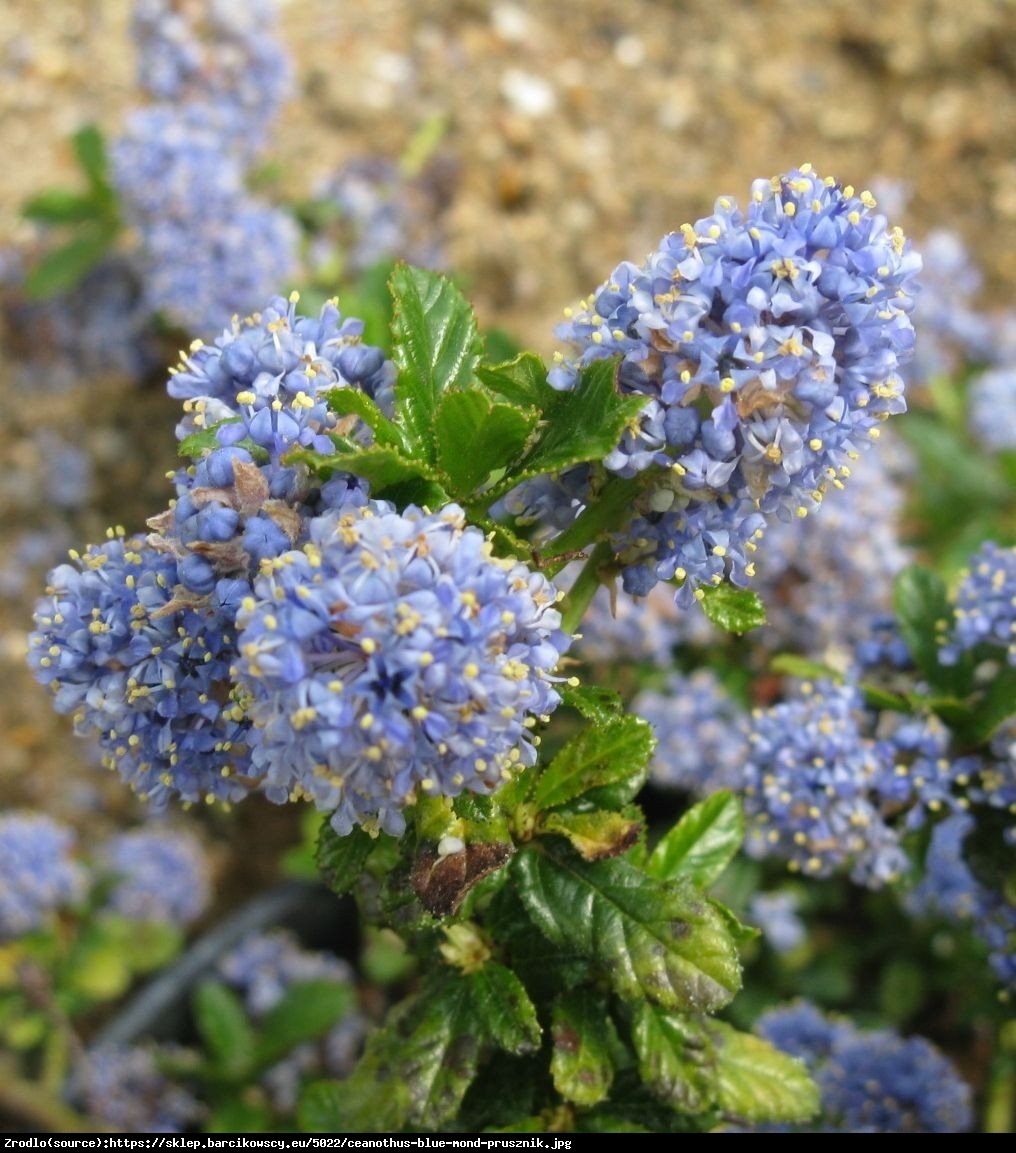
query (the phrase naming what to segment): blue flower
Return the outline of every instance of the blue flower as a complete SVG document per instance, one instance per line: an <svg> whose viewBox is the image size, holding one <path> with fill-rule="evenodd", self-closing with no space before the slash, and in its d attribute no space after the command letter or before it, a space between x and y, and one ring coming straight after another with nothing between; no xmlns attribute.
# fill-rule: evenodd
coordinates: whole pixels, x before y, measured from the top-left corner
<svg viewBox="0 0 1016 1153"><path fill-rule="evenodd" d="M399 835L405 826L401 810L421 793L455 795L462 791L492 791L518 768L534 763L536 752L531 727L559 703L550 674L569 641L560 631L554 586L518 562L496 559L481 531L467 525L457 505L430 515L412 507L401 514L382 502L313 519L305 549L278 557L255 582L255 594L241 611L237 678L250 699L250 713L259 730L255 760L265 775L265 792L277 803L306 796L322 810L334 810L332 823L341 836L358 823Z"/></svg>
<svg viewBox="0 0 1016 1153"><path fill-rule="evenodd" d="M972 435L981 445L993 452L1016 451L1016 366L1010 364L981 373L971 380L969 388L969 428Z"/></svg>
<svg viewBox="0 0 1016 1153"><path fill-rule="evenodd" d="M71 1079L71 1094L91 1116L121 1131L129 1133L177 1133L189 1130L200 1121L204 1112L199 1102L188 1090L173 1082L159 1069L159 1056L175 1056L177 1051L171 1046L100 1046L87 1051L81 1059Z"/></svg>
<svg viewBox="0 0 1016 1153"><path fill-rule="evenodd" d="M201 844L194 835L182 829L153 827L138 829L117 835L104 845L101 857L103 868L115 880L105 904L112 911L131 920L160 922L185 927L199 918L208 906L211 894L208 858Z"/></svg>
<svg viewBox="0 0 1016 1153"><path fill-rule="evenodd" d="M43 814L25 811L10 813L0 818L0 941L16 938L43 926L55 911L72 906L84 897L87 885L86 873L72 857L74 834L69 828Z"/></svg>
<svg viewBox="0 0 1016 1153"><path fill-rule="evenodd" d="M1005 548L987 540L971 558L968 566L961 575L961 581L955 595L954 624L943 640L939 653L940 662L947 665L956 664L960 654L984 645L1006 650L1008 664L1016 667L1016 546Z"/></svg>
<svg viewBox="0 0 1016 1153"><path fill-rule="evenodd" d="M750 203L743 213L729 197L718 200L713 215L666 237L642 266L625 263L557 329L574 351L559 357L549 379L556 388L573 389L583 365L620 354L619 388L650 398L639 420L603 464L623 477L655 469L631 532L632 546L618 544L627 590L642 596L656 580L668 580L680 569L690 587L749 576L741 553L757 536L765 518L804 516L821 502L829 487L846 475L859 450L879 434L881 421L905 408L900 370L911 354L914 277L921 263L900 233L874 212L874 197L820 178L806 165L779 178L754 182ZM695 555L703 518L711 528L721 519L732 546L722 565L700 565ZM722 518L701 510L722 505Z"/></svg>

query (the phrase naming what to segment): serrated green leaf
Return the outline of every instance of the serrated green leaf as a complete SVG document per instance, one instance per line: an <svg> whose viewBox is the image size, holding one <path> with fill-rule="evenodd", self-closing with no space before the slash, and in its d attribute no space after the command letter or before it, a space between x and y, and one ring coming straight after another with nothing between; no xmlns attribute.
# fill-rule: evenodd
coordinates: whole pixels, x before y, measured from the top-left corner
<svg viewBox="0 0 1016 1153"><path fill-rule="evenodd" d="M724 584L714 587L702 588L703 596L700 602L706 617L720 628L739 635L765 624L767 619L764 605L757 593L748 589L740 589L728 584Z"/></svg>
<svg viewBox="0 0 1016 1153"><path fill-rule="evenodd" d="M587 861L603 860L626 852L637 840L642 830L642 822L614 811L594 810L589 812L570 812L552 811L542 817L538 825L539 832L563 836L570 842L575 850Z"/></svg>
<svg viewBox="0 0 1016 1153"><path fill-rule="evenodd" d="M297 1046L322 1036L350 1011L355 999L354 990L348 985L333 981L316 980L296 983L287 988L282 997L260 1022L259 1034L253 1055L253 1064L256 1069L267 1068L279 1061Z"/></svg>
<svg viewBox="0 0 1016 1153"><path fill-rule="evenodd" d="M554 473L584 461L601 460L616 447L627 424L635 420L648 401L647 396L622 394L617 389L617 361L612 359L593 363L584 369L574 391L555 392L544 408L540 435L513 473L515 481L546 473Z"/></svg>
<svg viewBox="0 0 1016 1153"><path fill-rule="evenodd" d="M199 460L209 452L219 449L218 429L227 424L238 423L239 418L220 421L209 428L202 429L183 438L177 446L178 455L190 459Z"/></svg>
<svg viewBox="0 0 1016 1153"><path fill-rule="evenodd" d="M559 396L558 392L549 385L547 366L539 356L530 352L522 352L508 362L494 365L482 364L477 366L476 375L490 390L519 406L533 407L542 412L555 405Z"/></svg>
<svg viewBox="0 0 1016 1153"><path fill-rule="evenodd" d="M69 242L46 253L31 269L26 276L24 284L26 295L33 299L45 299L66 291L73 287L93 268L103 259L110 249L115 238L115 230L108 227L85 228Z"/></svg>
<svg viewBox="0 0 1016 1153"><path fill-rule="evenodd" d="M716 1102L728 1116L753 1123L772 1122L803 1122L816 1115L820 1107L819 1092L802 1062L780 1051L759 1037L738 1031L726 1023L713 1020L704 1024L711 1039L715 1062Z"/></svg>
<svg viewBox="0 0 1016 1153"><path fill-rule="evenodd" d="M538 778L532 792L531 800L536 809L543 810L564 804L597 788L632 781L636 791L644 781L655 742L651 726L640 718L628 715L586 728L565 744Z"/></svg>
<svg viewBox="0 0 1016 1153"><path fill-rule="evenodd" d="M914 662L927 681L944 695L962 698L970 689L969 661L961 660L956 666L946 667L939 663L939 638L953 618L953 608L949 601L945 584L934 571L918 565L909 565L896 576L893 589L893 605L899 630Z"/></svg>
<svg viewBox="0 0 1016 1153"><path fill-rule="evenodd" d="M497 962L489 961L477 971L464 978L468 986L474 1029L478 1029L485 1039L503 1051L519 1056L535 1051L539 1046L542 1034L535 1008L522 984L513 972Z"/></svg>
<svg viewBox="0 0 1016 1153"><path fill-rule="evenodd" d="M392 325L394 359L400 372L395 388L395 404L398 421L406 431L415 449L429 462L436 461L437 442L435 419L441 395L449 389L468 386L482 351L482 347L472 309L452 282L439 274L405 265L397 265L389 281L394 309Z"/></svg>
<svg viewBox="0 0 1016 1153"><path fill-rule="evenodd" d="M329 818L325 818L321 825L316 850L316 861L324 883L335 893L340 895L349 891L361 875L368 858L375 848L376 842L361 826L355 826L348 835L341 837L334 831Z"/></svg>
<svg viewBox="0 0 1016 1153"><path fill-rule="evenodd" d="M538 419L537 410L493 401L478 389L447 391L439 402L436 418L438 464L450 481L453 495L464 500L481 487L488 477L504 468L521 454Z"/></svg>
<svg viewBox="0 0 1016 1153"><path fill-rule="evenodd" d="M235 993L219 981L207 980L198 985L192 1001L192 1010L196 1026L212 1061L226 1077L239 1079L249 1070L254 1052L254 1034L242 1004Z"/></svg>
<svg viewBox="0 0 1016 1153"><path fill-rule="evenodd" d="M373 431L377 445L381 447L387 446L409 451L401 429L383 413L372 398L358 389L344 387L331 390L325 393L325 399L330 410L340 416L357 416Z"/></svg>
<svg viewBox="0 0 1016 1153"><path fill-rule="evenodd" d="M556 1089L563 1098L585 1107L596 1105L608 1095L615 1074L611 1053L618 1043L605 1000L586 989L578 989L561 995L555 1002L552 1012L551 1035L552 1039L551 1074Z"/></svg>
<svg viewBox="0 0 1016 1153"><path fill-rule="evenodd" d="M620 996L627 1000L649 999L669 1008L710 1011L727 1003L740 986L740 968L735 945L720 916L686 878L665 882L649 877L620 858L587 864L570 851L559 851L554 842L540 842L540 852L531 847L519 853L513 862L520 896L532 920L553 943L570 947L595 960Z"/></svg>
<svg viewBox="0 0 1016 1153"><path fill-rule="evenodd" d="M99 219L102 215L102 209L94 196L65 189L48 189L31 197L22 204L21 213L24 218L46 225L63 225L78 224Z"/></svg>
<svg viewBox="0 0 1016 1153"><path fill-rule="evenodd" d="M697 1114L713 1107L715 1101L714 1066L711 1040L696 1018L669 1012L655 1005L644 1003L635 1008L632 1021L632 1040L638 1059L640 1076L654 1095L674 1109L682 1113Z"/></svg>
<svg viewBox="0 0 1016 1153"><path fill-rule="evenodd" d="M575 710L582 716L595 724L608 722L622 714L624 710L624 702L620 695L615 691L597 686L581 685L571 685L566 683L557 687L562 699L563 704Z"/></svg>
<svg viewBox="0 0 1016 1153"><path fill-rule="evenodd" d="M722 791L695 805L659 841L647 862L646 870L651 876L667 880L686 875L698 886L709 886L720 876L739 849L745 833L745 823L740 801L730 792Z"/></svg>

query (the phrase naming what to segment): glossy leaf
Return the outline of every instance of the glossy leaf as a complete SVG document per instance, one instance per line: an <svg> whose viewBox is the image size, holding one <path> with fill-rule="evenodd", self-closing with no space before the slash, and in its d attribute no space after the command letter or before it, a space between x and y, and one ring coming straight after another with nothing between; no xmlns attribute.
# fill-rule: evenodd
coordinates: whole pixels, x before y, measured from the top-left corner
<svg viewBox="0 0 1016 1153"><path fill-rule="evenodd" d="M303 1092L298 1103L297 1118L300 1130L307 1133L390 1132L401 1130L409 1110L409 1093L405 1085L369 1075L357 1077L357 1071L346 1081L322 1081L311 1084Z"/></svg>
<svg viewBox="0 0 1016 1153"><path fill-rule="evenodd" d="M415 449L428 461L435 462L437 447L435 419L441 396L446 390L467 386L471 381L482 349L472 309L452 282L441 275L406 265L398 265L392 273L390 285L394 308L392 327L394 341L393 354L400 373L394 391L397 419L406 430Z"/></svg>
<svg viewBox="0 0 1016 1153"><path fill-rule="evenodd" d="M551 1024L552 1049L551 1056L551 1075L556 1089L562 1097L581 1106L593 1106L605 1099L610 1090L614 1074L611 1050L619 1044L604 1000L585 988L561 995L553 1006Z"/></svg>
<svg viewBox="0 0 1016 1153"><path fill-rule="evenodd" d="M715 1066L715 1090L717 1103L728 1116L754 1123L773 1121L794 1122L805 1121L816 1115L820 1106L818 1090L802 1062L782 1052L763 1039L737 1030L724 1022L710 1021L704 1026L711 1039Z"/></svg>
<svg viewBox="0 0 1016 1153"><path fill-rule="evenodd" d="M586 719L594 723L610 722L624 712L624 702L620 695L615 691L597 686L581 685L571 685L566 683L557 687L565 705L573 709Z"/></svg>
<svg viewBox="0 0 1016 1153"><path fill-rule="evenodd" d="M627 715L585 729L565 744L536 781L531 798L534 807L543 810L564 804L602 786L619 785L638 791L647 776L649 760L655 744L651 726L641 718Z"/></svg>
<svg viewBox="0 0 1016 1153"><path fill-rule="evenodd" d="M497 1048L517 1056L532 1052L539 1047L542 1033L537 1017L536 1010L518 977L507 967L489 960L477 971L464 978L468 985L474 1023L472 1027Z"/></svg>
<svg viewBox="0 0 1016 1153"><path fill-rule="evenodd" d="M364 866L377 842L359 826L355 826L348 835L340 837L331 826L329 818L325 818L321 825L316 850L316 860L324 883L335 893L340 895L349 891L360 876Z"/></svg>
<svg viewBox="0 0 1016 1153"><path fill-rule="evenodd" d="M739 635L766 624L765 605L753 590L737 588L726 583L718 586L703 589L703 597L700 603L707 618L722 629Z"/></svg>
<svg viewBox="0 0 1016 1153"><path fill-rule="evenodd" d="M559 394L547 382L548 373L547 366L539 356L530 352L522 352L513 359L505 363L494 365L479 364L475 374L489 389L516 405L535 408L544 412L556 403Z"/></svg>
<svg viewBox="0 0 1016 1153"><path fill-rule="evenodd" d="M720 916L686 878L667 883L647 876L620 858L587 864L569 850L559 851L553 842L541 842L541 852L530 848L517 855L514 865L519 895L533 921L553 943L573 949L595 960L620 996L629 1000L648 999L670 1008L709 1011L727 1003L740 986L740 968L735 945Z"/></svg>
<svg viewBox="0 0 1016 1153"><path fill-rule="evenodd" d="M731 792L722 791L695 805L659 841L647 862L646 871L655 877L667 880L684 875L701 887L709 886L720 876L739 849L745 833L745 823L740 802Z"/></svg>
<svg viewBox="0 0 1016 1153"><path fill-rule="evenodd" d="M344 387L328 391L325 396L329 409L340 416L357 416L373 431L377 445L407 449L400 428L385 415L370 396L357 389Z"/></svg>
<svg viewBox="0 0 1016 1153"><path fill-rule="evenodd" d="M521 454L538 419L537 410L493 401L479 389L446 392L437 408L436 423L438 442L437 458L439 466L451 483L452 491L457 497L464 498L477 490L491 474L500 471Z"/></svg>
<svg viewBox="0 0 1016 1153"><path fill-rule="evenodd" d="M655 1005L644 1003L635 1010L632 1021L632 1040L638 1059L640 1076L656 1097L682 1113L698 1114L714 1106L714 1075L711 1041L695 1018L666 1011Z"/></svg>

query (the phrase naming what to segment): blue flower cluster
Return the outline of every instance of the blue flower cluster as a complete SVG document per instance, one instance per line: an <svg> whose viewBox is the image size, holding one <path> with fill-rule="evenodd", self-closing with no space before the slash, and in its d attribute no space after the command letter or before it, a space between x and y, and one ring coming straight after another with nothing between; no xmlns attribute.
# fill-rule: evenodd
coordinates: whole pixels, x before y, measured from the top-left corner
<svg viewBox="0 0 1016 1153"><path fill-rule="evenodd" d="M744 766L748 753L745 710L725 691L715 674L705 668L689 674L671 673L663 689L642 691L633 701L632 708L652 725L657 743L651 766L651 783L663 788L680 788L701 796L720 789L740 791L744 783Z"/></svg>
<svg viewBox="0 0 1016 1153"><path fill-rule="evenodd" d="M75 836L69 828L43 814L25 811L0 816L0 942L16 938L43 926L54 912L72 906L84 897L87 886L85 870L71 857Z"/></svg>
<svg viewBox="0 0 1016 1153"><path fill-rule="evenodd" d="M275 930L269 933L249 935L219 963L219 972L243 997L247 1011L256 1021L276 1006L290 987L301 982L322 981L351 986L356 978L350 966L331 953L305 951L286 930ZM358 1055L368 1028L367 1017L353 1008L319 1042L300 1045L264 1074L263 1081L275 1108L281 1112L292 1112L297 1102L301 1083L309 1077L342 1077L348 1075Z"/></svg>
<svg viewBox="0 0 1016 1153"><path fill-rule="evenodd" d="M573 656L590 663L605 666L625 662L646 662L662 668L672 665L674 647L682 637L681 617L668 590L660 586L642 600L618 598L606 586L598 589L582 621L582 630L572 651ZM558 574L557 583L562 584L566 574Z"/></svg>
<svg viewBox="0 0 1016 1153"><path fill-rule="evenodd" d="M102 1046L88 1050L79 1062L71 1081L71 1095L90 1116L120 1131L130 1133L177 1133L186 1131L201 1121L204 1111L197 1099L187 1090L169 1079L159 1068L159 1056L173 1057L177 1051L167 1046Z"/></svg>
<svg viewBox="0 0 1016 1153"><path fill-rule="evenodd" d="M799 1002L765 1013L756 1023L756 1032L780 1049L804 1061L821 1091L822 1115L816 1132L960 1132L969 1129L973 1121L970 1090L950 1061L929 1040L916 1036L905 1038L890 1029L862 1031L846 1018L829 1017L807 1002Z"/></svg>
<svg viewBox="0 0 1016 1153"><path fill-rule="evenodd" d="M727 197L718 200L712 215L667 236L642 266L625 263L557 329L575 352L559 357L550 379L555 388L573 388L581 367L602 358L620 355L619 388L649 398L641 414L603 464L622 477L654 469L631 526L616 543L627 591L641 596L658 581L680 580L685 603L699 587L728 580L741 585L754 574L751 556L768 518L804 516L818 505L830 486L840 487L860 449L879 434L881 420L905 410L900 369L912 353L914 277L921 264L898 229L889 229L872 196L818 176L806 165L778 178L754 182L746 210Z"/></svg>
<svg viewBox="0 0 1016 1153"><path fill-rule="evenodd" d="M358 823L398 835L405 827L401 809L422 793L454 795L462 791L492 791L516 769L534 763L536 755L532 726L560 702L550 675L570 639L560 632L556 589L521 563L496 558L481 531L466 525L463 511L453 504L432 515L411 507L401 514L388 504L375 503L323 515L309 522L309 543L266 564L239 616L237 679L250 698L249 713L259 730L254 758L270 800L309 798L322 810L334 810L332 824L341 836Z"/></svg>
<svg viewBox="0 0 1016 1153"><path fill-rule="evenodd" d="M101 861L104 871L114 878L114 883L108 894L106 905L111 911L134 921L151 921L187 927L206 911L211 897L209 866L205 852L198 839L183 829L158 826L138 829L115 836L104 846Z"/></svg>
<svg viewBox="0 0 1016 1153"><path fill-rule="evenodd" d="M297 263L298 232L292 218L249 194L244 187L245 170L266 136L266 128L289 88L288 64L283 50L269 33L276 8L273 0L241 5L140 0L133 25L139 41L141 81L160 102L133 112L112 151L114 180L128 220L139 237L140 251L136 262L143 281L146 305L191 330L205 332L223 328L235 314L244 314L293 273Z"/></svg>
<svg viewBox="0 0 1016 1153"><path fill-rule="evenodd" d="M955 595L954 625L942 639L939 660L946 665L955 664L961 654L983 645L1004 650L1009 665L1016 666L1016 546L1004 548L989 540L971 557Z"/></svg>

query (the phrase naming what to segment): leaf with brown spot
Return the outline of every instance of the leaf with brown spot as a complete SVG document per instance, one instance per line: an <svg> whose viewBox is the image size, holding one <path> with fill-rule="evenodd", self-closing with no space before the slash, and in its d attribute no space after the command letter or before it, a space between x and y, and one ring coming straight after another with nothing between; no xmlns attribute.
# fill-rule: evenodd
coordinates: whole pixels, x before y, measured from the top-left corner
<svg viewBox="0 0 1016 1153"><path fill-rule="evenodd" d="M429 845L420 850L413 865L411 883L414 892L428 911L437 916L444 916L454 914L470 890L482 879L504 866L514 852L513 845L499 842L468 843L462 851L440 857L435 846Z"/></svg>

